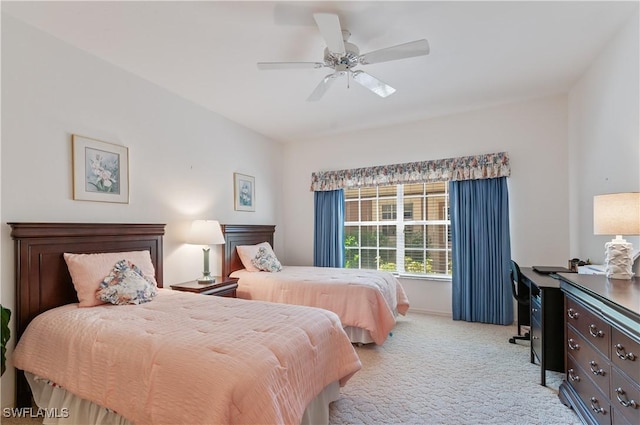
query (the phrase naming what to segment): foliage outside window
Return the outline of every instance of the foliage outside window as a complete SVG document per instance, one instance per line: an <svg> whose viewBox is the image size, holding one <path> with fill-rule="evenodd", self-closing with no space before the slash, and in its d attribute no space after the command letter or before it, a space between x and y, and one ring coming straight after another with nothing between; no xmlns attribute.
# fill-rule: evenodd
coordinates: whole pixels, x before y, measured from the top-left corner
<svg viewBox="0 0 640 425"><path fill-rule="evenodd" d="M345 255L347 268L374 269L389 271L403 275L409 275L447 277L451 277L451 243L448 188L448 182L436 182L434 183L418 183L349 189L345 189Z"/></svg>
<svg viewBox="0 0 640 425"><path fill-rule="evenodd" d="M6 354L8 342L10 338L10 330L9 325L11 314L11 310L7 309L0 305L0 313L1 317L0 328L0 355L1 363L0 376L5 373L6 367Z"/></svg>

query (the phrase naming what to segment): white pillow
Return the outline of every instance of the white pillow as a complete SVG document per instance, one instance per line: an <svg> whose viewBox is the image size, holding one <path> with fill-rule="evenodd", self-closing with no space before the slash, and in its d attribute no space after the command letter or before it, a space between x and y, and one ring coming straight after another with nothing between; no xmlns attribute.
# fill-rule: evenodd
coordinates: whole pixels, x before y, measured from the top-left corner
<svg viewBox="0 0 640 425"><path fill-rule="evenodd" d="M266 251L269 252L275 256L275 255L271 246L268 242L264 242L254 245L246 245L236 246L236 249L243 265L247 271L254 272L261 271L253 265L252 260L257 256L258 252L261 247L265 248Z"/></svg>

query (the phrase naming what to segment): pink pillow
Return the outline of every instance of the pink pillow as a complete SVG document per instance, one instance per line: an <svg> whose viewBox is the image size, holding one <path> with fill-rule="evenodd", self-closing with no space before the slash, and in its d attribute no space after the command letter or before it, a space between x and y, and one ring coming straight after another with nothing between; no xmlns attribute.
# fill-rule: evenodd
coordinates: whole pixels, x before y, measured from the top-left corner
<svg viewBox="0 0 640 425"><path fill-rule="evenodd" d="M250 245L236 246L236 249L243 265L247 271L253 272L257 272L262 271L256 267L252 264L252 260L257 256L259 248L264 247L268 253L275 255L271 246L268 242L264 242L254 245Z"/></svg>
<svg viewBox="0 0 640 425"><path fill-rule="evenodd" d="M79 307L90 307L105 303L95 297L100 288L100 284L111 272L117 262L123 260L127 260L134 264L149 278L157 285L155 278L155 270L150 255L149 251L136 251L112 253L86 254L80 254L64 253L64 258L67 264L79 301Z"/></svg>

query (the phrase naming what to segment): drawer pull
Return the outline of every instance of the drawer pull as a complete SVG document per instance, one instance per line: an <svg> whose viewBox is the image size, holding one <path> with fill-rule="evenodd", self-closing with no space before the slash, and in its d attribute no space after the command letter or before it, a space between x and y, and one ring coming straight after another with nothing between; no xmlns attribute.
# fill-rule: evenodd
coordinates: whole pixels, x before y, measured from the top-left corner
<svg viewBox="0 0 640 425"><path fill-rule="evenodd" d="M614 346L616 350L616 354L620 359L634 361L636 357L632 352L628 353L625 353L625 348L619 343Z"/></svg>
<svg viewBox="0 0 640 425"><path fill-rule="evenodd" d="M578 382L580 381L580 377L579 376L574 374L574 368L573 370L572 368L568 370L568 375L569 379L573 382Z"/></svg>
<svg viewBox="0 0 640 425"><path fill-rule="evenodd" d="M568 341L568 346L570 350L579 350L580 348L579 344L576 343L575 340L574 340L570 338Z"/></svg>
<svg viewBox="0 0 640 425"><path fill-rule="evenodd" d="M589 364L591 370L594 375L599 375L603 376L605 375L605 371L601 368L599 368L598 369L597 364L595 361L591 361Z"/></svg>
<svg viewBox="0 0 640 425"><path fill-rule="evenodd" d="M596 337L604 337L604 333L602 330L598 330L596 325L592 324L590 325L589 326L589 332L591 336Z"/></svg>
<svg viewBox="0 0 640 425"><path fill-rule="evenodd" d="M535 314L536 313L540 310L536 308L531 308L531 313Z"/></svg>
<svg viewBox="0 0 640 425"><path fill-rule="evenodd" d="M575 310L573 308L569 308L567 312L569 318L574 319L578 319L579 315L579 313Z"/></svg>
<svg viewBox="0 0 640 425"><path fill-rule="evenodd" d="M637 404L634 400L630 400L625 396L625 392L620 387L615 390L617 399L622 406L627 407L636 408ZM624 396L624 399L620 397Z"/></svg>
<svg viewBox="0 0 640 425"><path fill-rule="evenodd" d="M605 413L605 409L604 408L599 406L599 402L598 401L595 397L591 397L590 399L591 403L591 409L596 413L604 414Z"/></svg>

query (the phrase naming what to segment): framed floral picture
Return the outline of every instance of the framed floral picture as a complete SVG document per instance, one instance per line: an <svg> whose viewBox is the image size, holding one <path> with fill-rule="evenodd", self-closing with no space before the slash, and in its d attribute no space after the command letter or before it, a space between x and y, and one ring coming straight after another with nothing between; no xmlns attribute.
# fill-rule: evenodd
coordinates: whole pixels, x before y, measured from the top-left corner
<svg viewBox="0 0 640 425"><path fill-rule="evenodd" d="M255 178L244 174L234 173L234 206L236 211L255 211Z"/></svg>
<svg viewBox="0 0 640 425"><path fill-rule="evenodd" d="M123 203L129 203L128 152L128 147L109 143L73 134L72 139L73 187L73 200L80 200Z"/></svg>

